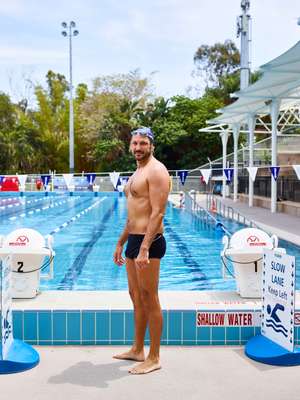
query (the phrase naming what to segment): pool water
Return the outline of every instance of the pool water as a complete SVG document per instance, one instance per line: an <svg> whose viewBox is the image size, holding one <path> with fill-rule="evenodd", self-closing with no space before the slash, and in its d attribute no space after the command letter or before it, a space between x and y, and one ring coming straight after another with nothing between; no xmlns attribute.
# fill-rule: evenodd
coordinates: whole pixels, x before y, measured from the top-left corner
<svg viewBox="0 0 300 400"><path fill-rule="evenodd" d="M0 196L1 235L5 235L14 230L23 227L36 229L43 235L52 234L54 238L54 248L56 255L54 262L54 279L50 281L41 281L41 289L48 290L127 290L127 281L125 267L118 267L113 263L112 258L116 243L126 221L126 202L125 197L121 197L116 193L101 193L96 197L91 193L82 193L71 196L67 193L46 196L42 194L29 194L23 197ZM167 243L167 252L161 263L160 290L234 290L236 286L234 279L224 280L221 274L220 252L222 248L222 233L204 225L200 219L182 210L177 209L169 205L165 217L165 235ZM287 243L281 243L281 246L287 247L287 253L295 255L300 260L300 248ZM239 224L225 221L225 225L231 233L240 228Z"/></svg>

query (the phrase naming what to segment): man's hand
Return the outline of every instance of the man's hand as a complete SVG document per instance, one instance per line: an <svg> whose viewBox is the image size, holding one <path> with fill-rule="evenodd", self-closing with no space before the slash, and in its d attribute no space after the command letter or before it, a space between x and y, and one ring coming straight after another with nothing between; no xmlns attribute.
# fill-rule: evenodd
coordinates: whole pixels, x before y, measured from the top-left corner
<svg viewBox="0 0 300 400"><path fill-rule="evenodd" d="M123 247L123 246L118 243L116 247L116 249L113 256L114 263L119 266L121 266L125 263L125 259L122 257Z"/></svg>
<svg viewBox="0 0 300 400"><path fill-rule="evenodd" d="M150 262L149 259L149 252L147 249L143 249L141 247L138 256L135 261L137 266L140 268L143 268L148 266Z"/></svg>

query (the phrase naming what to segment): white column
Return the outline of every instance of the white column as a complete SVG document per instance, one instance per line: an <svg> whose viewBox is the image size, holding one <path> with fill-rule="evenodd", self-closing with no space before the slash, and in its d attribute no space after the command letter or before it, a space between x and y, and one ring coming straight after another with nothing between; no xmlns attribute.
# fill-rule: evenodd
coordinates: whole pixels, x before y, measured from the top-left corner
<svg viewBox="0 0 300 400"><path fill-rule="evenodd" d="M249 144L249 167L253 167L253 163L254 143L254 133L256 121L256 119L255 115L250 115L248 121L248 128L249 132L248 136ZM253 207L254 186L254 182L251 178L250 173L249 176L249 192L248 203L249 207Z"/></svg>
<svg viewBox="0 0 300 400"><path fill-rule="evenodd" d="M227 153L227 145L229 134L229 133L227 130L219 134L222 140L223 156L223 179L222 192L222 196L224 200L226 197L226 178L224 172L225 167L226 169Z"/></svg>
<svg viewBox="0 0 300 400"><path fill-rule="evenodd" d="M234 149L234 175L233 177L234 181L233 180L234 187L234 192L233 201L236 202L237 202L238 196L238 144L240 129L240 125L236 123L237 124L233 124L232 129L233 129Z"/></svg>
<svg viewBox="0 0 300 400"><path fill-rule="evenodd" d="M280 102L277 98L276 100L273 100L270 106L271 119L272 127L272 143L271 147L272 151L272 166L276 166L277 164L277 122L279 111L280 106ZM276 182L272 175L271 178L271 212L274 213L277 211L277 180Z"/></svg>

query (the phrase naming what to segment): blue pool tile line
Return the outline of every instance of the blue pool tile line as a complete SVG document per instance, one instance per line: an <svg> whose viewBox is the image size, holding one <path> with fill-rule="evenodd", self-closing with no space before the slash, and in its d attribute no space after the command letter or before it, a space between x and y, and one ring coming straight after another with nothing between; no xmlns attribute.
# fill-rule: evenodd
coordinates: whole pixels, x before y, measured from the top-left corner
<svg viewBox="0 0 300 400"><path fill-rule="evenodd" d="M134 319L132 310L27 310L23 311L15 310L13 314L13 321L14 337L25 341L30 344L37 345L129 345L133 342L134 332L133 325ZM163 310L163 328L161 344L166 345L243 345L252 337L260 333L260 326L197 326L196 322L197 316L197 310ZM295 326L295 344L300 345L300 326ZM147 329L145 344L149 344L149 333ZM243 312L256 312L260 310L243 310Z"/></svg>

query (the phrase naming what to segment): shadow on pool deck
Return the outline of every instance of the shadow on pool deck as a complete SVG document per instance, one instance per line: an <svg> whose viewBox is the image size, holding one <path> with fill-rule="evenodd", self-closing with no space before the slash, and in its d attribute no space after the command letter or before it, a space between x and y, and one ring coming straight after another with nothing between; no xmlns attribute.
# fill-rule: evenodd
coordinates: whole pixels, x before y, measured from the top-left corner
<svg viewBox="0 0 300 400"><path fill-rule="evenodd" d="M132 375L127 372L135 362L113 360L111 355L124 351L125 347L115 346L90 346L67 347L62 346L52 347L37 347L41 357L41 363L36 368L20 374L0 376L1 394L1 400L7 400L20 397L24 400L97 400L101 399L136 400L175 400L179 399L198 400L233 400L237 399L250 400L261 400L265 399L280 400L286 399L293 400L300 399L297 390L300 371L300 367L276 367L257 363L247 358L244 354L243 348L238 346L186 347L180 346L162 347L162 369L146 375Z"/></svg>

